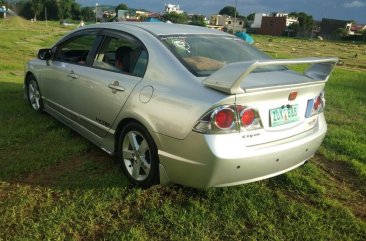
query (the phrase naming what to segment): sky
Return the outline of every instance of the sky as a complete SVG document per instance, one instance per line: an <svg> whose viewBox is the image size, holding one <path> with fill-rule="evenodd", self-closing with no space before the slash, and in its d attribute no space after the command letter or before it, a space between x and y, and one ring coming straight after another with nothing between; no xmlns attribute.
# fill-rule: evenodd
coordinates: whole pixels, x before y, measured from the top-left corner
<svg viewBox="0 0 366 241"><path fill-rule="evenodd" d="M97 2L100 5L113 5L115 6L121 3L125 3L129 8L140 8L155 12L160 12L163 10L165 3L169 3L179 5L181 10L183 10L188 13L194 13L209 16L218 13L224 6L235 6L235 2L237 1L237 9L240 15L246 15L256 12L288 12L304 12L310 15L312 15L315 20L320 20L323 18L330 18L344 20L353 20L360 24L366 24L366 0L170 0L172 1L166 0L77 0L75 1L83 6L95 6Z"/></svg>

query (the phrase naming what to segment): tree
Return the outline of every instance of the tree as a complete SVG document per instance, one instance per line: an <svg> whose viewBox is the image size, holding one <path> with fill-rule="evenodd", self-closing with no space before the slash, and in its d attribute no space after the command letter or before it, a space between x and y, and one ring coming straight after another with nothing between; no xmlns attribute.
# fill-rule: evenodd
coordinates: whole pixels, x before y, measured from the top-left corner
<svg viewBox="0 0 366 241"><path fill-rule="evenodd" d="M80 20L81 18L81 12L80 5L74 2L71 5L71 18L73 19Z"/></svg>
<svg viewBox="0 0 366 241"><path fill-rule="evenodd" d="M226 15L230 16L235 17L235 12L237 17L239 16L239 13L237 12L235 7L230 6L226 6L220 10L219 13L221 15Z"/></svg>
<svg viewBox="0 0 366 241"><path fill-rule="evenodd" d="M21 1L16 4L17 9L16 10L19 16L21 16L27 19L30 19L34 17L34 13L32 11L28 11L32 8L32 3L29 1Z"/></svg>
<svg viewBox="0 0 366 241"><path fill-rule="evenodd" d="M39 16L40 13L42 9L43 4L42 4L40 0L32 0L30 1L31 5L31 10L34 15L34 19L36 20L37 19L37 15Z"/></svg>
<svg viewBox="0 0 366 241"><path fill-rule="evenodd" d="M206 26L205 17L201 15L193 15L190 23L188 24L192 25L201 26L205 27Z"/></svg>
<svg viewBox="0 0 366 241"><path fill-rule="evenodd" d="M347 36L348 32L347 29L343 28L337 28L339 29L335 30L335 34L336 36L341 38Z"/></svg>
<svg viewBox="0 0 366 241"><path fill-rule="evenodd" d="M57 0L45 0L43 4L43 7L41 13L41 19L44 19L46 15L46 10L47 12L47 19L50 19L55 20L59 19L58 14L58 5Z"/></svg>
<svg viewBox="0 0 366 241"><path fill-rule="evenodd" d="M300 30L312 30L314 26L314 21L312 16L307 14L303 12L296 13L298 12L293 12L288 15L290 16L297 17L299 22L298 26Z"/></svg>
<svg viewBox="0 0 366 241"><path fill-rule="evenodd" d="M89 21L91 22L95 21L95 14L93 10L94 10L93 8L89 7L85 7L81 8L81 19L85 21Z"/></svg>
<svg viewBox="0 0 366 241"><path fill-rule="evenodd" d="M71 18L73 17L72 10L72 5L76 2L73 0L61 0L63 1L59 1L59 5L58 6L59 12L58 14L60 19L64 19Z"/></svg>
<svg viewBox="0 0 366 241"><path fill-rule="evenodd" d="M361 32L363 36L363 42L365 42L366 38L366 29L365 29L361 31Z"/></svg>
<svg viewBox="0 0 366 241"><path fill-rule="evenodd" d="M254 21L255 15L255 13L252 13L247 16L247 20L252 21Z"/></svg>
<svg viewBox="0 0 366 241"><path fill-rule="evenodd" d="M181 14L174 12L170 12L165 14L161 17L163 21L169 21L175 23L183 24L187 24L188 22L188 15L185 13Z"/></svg>
<svg viewBox="0 0 366 241"><path fill-rule="evenodd" d="M80 5L73 0L21 0L16 3L16 7L19 15L28 19L33 18L45 19L46 13L47 10L47 19L54 19L52 20L70 18L76 19L80 19L81 15ZM0 0L1 1L5 0Z"/></svg>
<svg viewBox="0 0 366 241"><path fill-rule="evenodd" d="M298 23L294 23L290 25L287 28L286 33L287 31L287 36L290 37L290 36L292 37L296 36L296 35L298 32L300 28Z"/></svg>
<svg viewBox="0 0 366 241"><path fill-rule="evenodd" d="M118 5L117 6L115 9L116 14L118 14L118 10L128 10L128 6L126 4L122 3Z"/></svg>

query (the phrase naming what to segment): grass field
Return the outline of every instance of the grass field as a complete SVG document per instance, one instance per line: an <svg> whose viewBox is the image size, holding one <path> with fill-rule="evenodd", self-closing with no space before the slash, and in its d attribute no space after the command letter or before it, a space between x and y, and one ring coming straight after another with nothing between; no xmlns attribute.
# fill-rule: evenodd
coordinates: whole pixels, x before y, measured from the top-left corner
<svg viewBox="0 0 366 241"><path fill-rule="evenodd" d="M34 113L23 99L22 85L24 64L35 55L37 49L47 47L71 29L60 27L57 23L29 22L16 18L8 21L0 20L0 240L299 240L366 240L366 45L255 36L256 46L277 58L312 56L340 56L344 64L337 67L326 87L326 116L328 124L328 133L317 155L306 165L286 174L264 181L229 188L195 189L178 186L158 186L145 190L135 189L129 186L126 179L122 176L115 161L109 156L71 130L49 116Z"/></svg>

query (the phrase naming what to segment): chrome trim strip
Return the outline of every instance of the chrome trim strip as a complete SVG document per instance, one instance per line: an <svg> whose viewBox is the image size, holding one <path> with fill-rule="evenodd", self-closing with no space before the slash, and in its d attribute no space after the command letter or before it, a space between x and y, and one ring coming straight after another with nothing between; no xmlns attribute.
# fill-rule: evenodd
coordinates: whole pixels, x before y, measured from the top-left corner
<svg viewBox="0 0 366 241"><path fill-rule="evenodd" d="M77 129L73 128L71 124L69 123L71 122L76 125L83 129L92 135L97 136L95 137L100 138L90 131L83 126L73 120L62 114L50 106L48 105L45 106L45 111L55 118L59 121L78 133L89 141L91 142L105 152L110 155L112 155L115 153L112 151L107 149L92 139L88 138L86 134ZM59 114L60 116L60 117L58 116Z"/></svg>
<svg viewBox="0 0 366 241"><path fill-rule="evenodd" d="M99 128L106 132L110 132L109 133L114 135L115 132L116 131L111 128L105 127L105 126L100 124L100 123L94 121L82 115L56 103L48 99L43 96L42 95L42 99L43 99L48 102L69 113L93 125L94 125Z"/></svg>

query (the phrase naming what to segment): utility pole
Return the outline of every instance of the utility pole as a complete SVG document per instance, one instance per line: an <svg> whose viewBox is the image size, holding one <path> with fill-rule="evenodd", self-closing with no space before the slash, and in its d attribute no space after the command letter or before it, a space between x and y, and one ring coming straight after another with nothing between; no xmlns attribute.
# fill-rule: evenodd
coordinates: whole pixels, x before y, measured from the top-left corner
<svg viewBox="0 0 366 241"><path fill-rule="evenodd" d="M45 15L46 27L48 26L47 17L47 8L45 8Z"/></svg>
<svg viewBox="0 0 366 241"><path fill-rule="evenodd" d="M233 28L233 34L235 34L236 20L237 15L236 17L237 13L236 15L237 12L237 0L236 0L235 5L234 21Z"/></svg>
<svg viewBox="0 0 366 241"><path fill-rule="evenodd" d="M95 14L95 21L97 24L97 12L98 2L96 3Z"/></svg>

